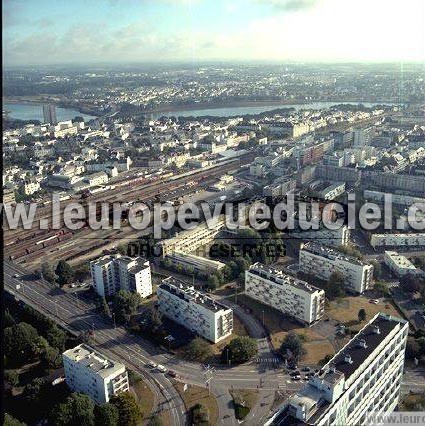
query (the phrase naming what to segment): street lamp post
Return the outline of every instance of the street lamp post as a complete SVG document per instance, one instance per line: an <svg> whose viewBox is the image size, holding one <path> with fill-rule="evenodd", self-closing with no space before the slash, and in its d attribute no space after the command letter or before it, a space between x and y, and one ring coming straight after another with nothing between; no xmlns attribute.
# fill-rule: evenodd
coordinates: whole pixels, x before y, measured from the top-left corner
<svg viewBox="0 0 425 426"><path fill-rule="evenodd" d="M55 311L56 317L60 317L58 315L58 306L57 305L58 301L56 299L55 302Z"/></svg>
<svg viewBox="0 0 425 426"><path fill-rule="evenodd" d="M113 311L112 313L113 322L114 326L114 330L116 327L115 313Z"/></svg>

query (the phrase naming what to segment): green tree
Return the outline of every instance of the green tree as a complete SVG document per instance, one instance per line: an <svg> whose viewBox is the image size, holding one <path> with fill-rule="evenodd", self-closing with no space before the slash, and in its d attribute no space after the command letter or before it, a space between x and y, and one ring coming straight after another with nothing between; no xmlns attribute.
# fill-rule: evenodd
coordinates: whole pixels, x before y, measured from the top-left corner
<svg viewBox="0 0 425 426"><path fill-rule="evenodd" d="M40 357L40 359L46 367L53 369L60 367L62 364L62 358L61 354L58 349L53 347L49 346L41 352Z"/></svg>
<svg viewBox="0 0 425 426"><path fill-rule="evenodd" d="M7 413L5 413L3 426L26 426L26 424L22 422L21 422L9 414Z"/></svg>
<svg viewBox="0 0 425 426"><path fill-rule="evenodd" d="M72 282L74 278L74 273L73 269L66 261L62 260L60 260L56 268L55 272L58 277L58 282L60 286L63 286Z"/></svg>
<svg viewBox="0 0 425 426"><path fill-rule="evenodd" d="M19 383L19 376L16 370L6 370L4 373L4 379L12 386L17 386Z"/></svg>
<svg viewBox="0 0 425 426"><path fill-rule="evenodd" d="M358 312L358 318L359 322L361 322L365 321L367 316L366 312L364 308L361 308Z"/></svg>
<svg viewBox="0 0 425 426"><path fill-rule="evenodd" d="M106 316L109 317L111 316L111 313L110 308L105 298L106 297L102 297L100 302L101 308L102 313Z"/></svg>
<svg viewBox="0 0 425 426"><path fill-rule="evenodd" d="M201 426L209 425L209 414L208 410L204 405L197 403L190 409L191 419L191 424L194 425L198 426L203 425Z"/></svg>
<svg viewBox="0 0 425 426"><path fill-rule="evenodd" d="M41 273L43 278L50 283L54 283L56 279L56 276L53 270L53 268L48 262L44 262L41 266Z"/></svg>
<svg viewBox="0 0 425 426"><path fill-rule="evenodd" d="M43 398L45 393L48 382L45 378L36 378L26 385L24 390L23 395L26 401L30 403L34 404L34 406L38 405Z"/></svg>
<svg viewBox="0 0 425 426"><path fill-rule="evenodd" d="M112 404L108 403L103 405L96 405L94 409L94 419L95 426L117 426L119 420L118 415L118 411L117 407Z"/></svg>
<svg viewBox="0 0 425 426"><path fill-rule="evenodd" d="M37 337L32 343L31 349L33 356L34 356L38 357L45 349L49 347L49 343L48 342L45 338L41 336L37 336Z"/></svg>
<svg viewBox="0 0 425 426"><path fill-rule="evenodd" d="M222 354L222 361L226 360L228 355L230 361L234 363L241 363L246 362L256 356L258 352L258 348L256 340L246 336L240 336L235 338L223 349Z"/></svg>
<svg viewBox="0 0 425 426"><path fill-rule="evenodd" d="M144 325L145 328L150 330L155 333L157 331L162 327L163 321L162 319L163 317L161 312L153 307L152 307L146 312L145 312L143 317L145 322Z"/></svg>
<svg viewBox="0 0 425 426"><path fill-rule="evenodd" d="M136 401L134 397L131 393L127 392L123 392L111 398L110 403L114 405L118 411L120 426L137 426L142 417L142 414Z"/></svg>
<svg viewBox="0 0 425 426"><path fill-rule="evenodd" d="M281 345L280 349L281 353L285 356L291 355L290 358L297 361L297 362L305 355L306 351L304 347L304 338L300 335L292 331L290 331L285 337Z"/></svg>
<svg viewBox="0 0 425 426"><path fill-rule="evenodd" d="M337 272L333 272L330 276L327 282L327 285L325 291L326 291L326 295L331 299L341 297L343 297L345 293L344 288L344 278L341 273Z"/></svg>
<svg viewBox="0 0 425 426"><path fill-rule="evenodd" d="M209 343L200 337L197 337L191 341L186 347L184 352L185 358L191 361L195 361L202 362L206 361L209 358L213 356L213 352Z"/></svg>
<svg viewBox="0 0 425 426"><path fill-rule="evenodd" d="M29 324L23 322L4 329L4 352L8 359L19 361L28 359L28 357L32 355L32 345L38 336L37 330Z"/></svg>
<svg viewBox="0 0 425 426"><path fill-rule="evenodd" d="M79 393L72 393L66 400L66 401L53 408L50 417L50 423L56 426L75 426L79 425L84 426L94 426L94 410L95 404L89 396Z"/></svg>
<svg viewBox="0 0 425 426"><path fill-rule="evenodd" d="M382 281L376 281L374 285L374 290L379 293L382 297L388 297L390 294L389 288L387 284L388 283L386 283Z"/></svg>
<svg viewBox="0 0 425 426"><path fill-rule="evenodd" d="M64 350L67 338L66 333L59 328L55 325L52 325L47 332L46 336L47 340L51 346L58 349L58 350L62 352Z"/></svg>
<svg viewBox="0 0 425 426"><path fill-rule="evenodd" d="M210 289L208 290L213 291L218 288L220 284L219 280L215 274L212 274L208 276L207 283L207 289Z"/></svg>
<svg viewBox="0 0 425 426"><path fill-rule="evenodd" d="M137 312L137 309L141 302L141 296L137 293L133 293L126 290L121 290L114 295L113 303L114 311L116 316L116 320L120 322L128 321L131 316Z"/></svg>

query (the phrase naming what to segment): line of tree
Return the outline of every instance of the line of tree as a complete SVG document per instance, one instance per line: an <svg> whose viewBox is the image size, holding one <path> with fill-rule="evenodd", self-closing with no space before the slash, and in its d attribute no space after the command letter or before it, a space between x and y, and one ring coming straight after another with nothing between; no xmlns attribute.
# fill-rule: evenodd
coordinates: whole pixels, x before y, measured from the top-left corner
<svg viewBox="0 0 425 426"><path fill-rule="evenodd" d="M142 418L142 414L135 398L130 392L123 392L111 398L109 403L101 405L96 405L89 396L79 393L72 393L65 401L54 407L51 411L49 418L49 424L56 426L72 426L76 425L91 426L137 426Z"/></svg>
<svg viewBox="0 0 425 426"><path fill-rule="evenodd" d="M55 283L62 287L73 282L75 277L75 272L71 265L64 260L60 260L57 264L55 268L48 262L43 262L40 271L43 278L50 283L54 284Z"/></svg>

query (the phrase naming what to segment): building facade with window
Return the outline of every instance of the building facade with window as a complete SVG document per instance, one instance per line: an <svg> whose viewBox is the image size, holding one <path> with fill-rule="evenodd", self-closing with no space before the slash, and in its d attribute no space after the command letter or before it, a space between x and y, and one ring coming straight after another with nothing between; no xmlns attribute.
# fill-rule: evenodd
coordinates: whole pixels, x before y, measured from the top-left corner
<svg viewBox="0 0 425 426"><path fill-rule="evenodd" d="M379 312L368 324L335 355L319 372L314 374L299 392L288 399L282 407L267 421L265 425L310 425L314 426L335 425L366 425L371 424L367 417L369 413L380 414L393 412L398 403L401 389L405 355L405 350L408 332L408 322Z"/></svg>
<svg viewBox="0 0 425 426"><path fill-rule="evenodd" d="M143 298L152 294L152 287L151 270L149 262L140 257L133 258L117 254L104 256L91 262L90 267L93 284L96 291L101 297L112 296L120 289L139 293Z"/></svg>
<svg viewBox="0 0 425 426"><path fill-rule="evenodd" d="M299 265L300 271L319 278L326 280L334 273L338 273L342 275L346 288L352 292L361 293L372 287L373 269L373 265L368 264L352 256L349 256L342 252L330 247L311 242L308 242L300 246L299 257Z"/></svg>
<svg viewBox="0 0 425 426"><path fill-rule="evenodd" d="M260 302L268 305L304 323L309 324L316 322L322 318L324 313L325 293L324 291L303 281L275 269L270 268L259 263L254 263L245 273L245 294L250 297Z"/></svg>
<svg viewBox="0 0 425 426"><path fill-rule="evenodd" d="M111 397L125 391L129 391L129 383L125 365L107 358L102 354L86 344L81 344L76 347L68 350L63 353L63 362L66 382L71 391L83 393L91 397L96 403L101 404L107 403Z"/></svg>
<svg viewBox="0 0 425 426"><path fill-rule="evenodd" d="M183 282L172 277L168 277L162 281L157 290L158 302L158 310L165 316L189 329L194 333L214 343L216 343L231 335L233 328L233 311L229 308Z"/></svg>

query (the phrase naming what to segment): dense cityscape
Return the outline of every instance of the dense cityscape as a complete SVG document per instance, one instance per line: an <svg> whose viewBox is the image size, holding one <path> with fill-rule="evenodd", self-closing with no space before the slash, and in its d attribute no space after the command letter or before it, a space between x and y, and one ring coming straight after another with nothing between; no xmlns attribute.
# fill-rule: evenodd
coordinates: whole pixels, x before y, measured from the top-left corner
<svg viewBox="0 0 425 426"><path fill-rule="evenodd" d="M333 425L404 424L425 422L425 104L423 63L304 62L277 61L264 63L259 61L217 61L146 63L43 65L13 63L3 68L3 215L4 321L3 325L4 425L102 426L175 425Z"/></svg>

